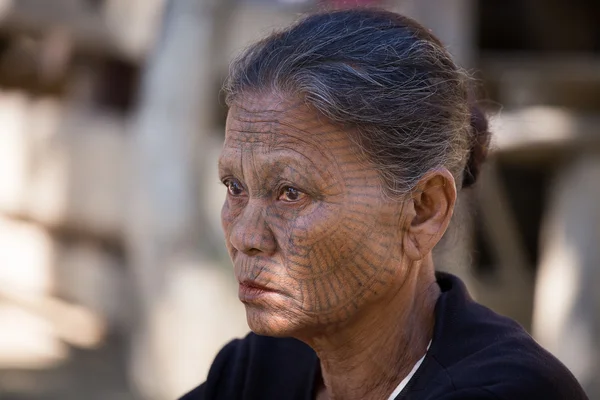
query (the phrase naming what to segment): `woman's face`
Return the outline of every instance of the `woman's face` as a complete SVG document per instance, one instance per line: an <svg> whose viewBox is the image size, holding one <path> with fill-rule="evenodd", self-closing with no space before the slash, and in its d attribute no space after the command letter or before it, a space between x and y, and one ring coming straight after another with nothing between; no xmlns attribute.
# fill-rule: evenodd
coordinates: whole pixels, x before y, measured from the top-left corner
<svg viewBox="0 0 600 400"><path fill-rule="evenodd" d="M240 286L239 299L245 304L250 328L257 333L274 336L293 336L343 323L383 297L405 272L402 260L402 203L384 196L378 173L364 161L345 131L327 122L301 102L288 101L276 95L247 95L228 113L225 142L219 162L219 174L229 193L221 211L226 243Z"/></svg>

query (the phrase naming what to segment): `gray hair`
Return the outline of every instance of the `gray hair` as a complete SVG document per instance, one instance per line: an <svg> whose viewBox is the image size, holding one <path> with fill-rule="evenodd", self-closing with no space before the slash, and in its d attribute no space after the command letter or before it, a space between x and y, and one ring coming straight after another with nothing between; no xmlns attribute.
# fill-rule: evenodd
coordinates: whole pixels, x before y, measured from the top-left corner
<svg viewBox="0 0 600 400"><path fill-rule="evenodd" d="M231 105L245 93L253 91L271 91L304 98L307 103L333 122L353 128L352 138L380 173L388 194L401 196L412 190L422 176L432 169L444 166L454 175L458 187L471 185L475 181L481 163L485 157L490 137L484 113L474 111L468 95L469 77L456 66L440 41L427 30L409 18L390 12L371 9L356 9L322 13L309 16L284 31L274 33L247 49L232 65L225 87L227 105Z"/></svg>

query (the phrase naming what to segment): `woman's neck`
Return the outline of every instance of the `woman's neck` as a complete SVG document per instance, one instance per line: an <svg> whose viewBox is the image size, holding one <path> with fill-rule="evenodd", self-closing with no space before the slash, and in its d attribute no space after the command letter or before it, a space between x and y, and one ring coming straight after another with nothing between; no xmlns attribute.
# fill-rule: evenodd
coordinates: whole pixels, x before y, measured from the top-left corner
<svg viewBox="0 0 600 400"><path fill-rule="evenodd" d="M386 399L403 379L408 375L417 361L422 358L432 337L435 319L435 305L440 293L440 289L436 282L431 260L427 260L421 265L414 265L410 267L414 273L408 275L400 288L370 307L348 325L305 340L316 352L321 362L322 379L316 399L342 399L346 400L359 399Z"/></svg>

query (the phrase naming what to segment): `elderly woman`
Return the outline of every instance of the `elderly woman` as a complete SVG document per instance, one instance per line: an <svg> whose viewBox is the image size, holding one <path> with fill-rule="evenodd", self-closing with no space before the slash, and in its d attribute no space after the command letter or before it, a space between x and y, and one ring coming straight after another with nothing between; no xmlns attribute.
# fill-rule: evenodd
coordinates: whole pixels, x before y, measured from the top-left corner
<svg viewBox="0 0 600 400"><path fill-rule="evenodd" d="M490 142L485 117L469 103L468 79L430 32L408 18L390 12L364 9L330 12L314 15L255 44L235 62L226 86L229 109L224 147L219 162L220 177L228 192L221 214L225 237L252 333L225 346L216 357L206 382L182 398L189 399L418 399L575 400L587 398L569 371L539 345L516 323L472 301L458 277L436 272L431 252L449 226L459 189L473 185Z"/></svg>

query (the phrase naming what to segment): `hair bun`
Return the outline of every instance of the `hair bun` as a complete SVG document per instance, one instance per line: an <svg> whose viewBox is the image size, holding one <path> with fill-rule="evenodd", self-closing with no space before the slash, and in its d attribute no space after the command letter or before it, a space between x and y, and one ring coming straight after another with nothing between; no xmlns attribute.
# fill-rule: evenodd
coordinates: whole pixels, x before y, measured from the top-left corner
<svg viewBox="0 0 600 400"><path fill-rule="evenodd" d="M488 129L488 121L486 115L478 106L472 104L470 117L471 133L471 146L467 162L463 174L463 189L472 186L476 181L480 172L482 165L487 157L491 135Z"/></svg>

